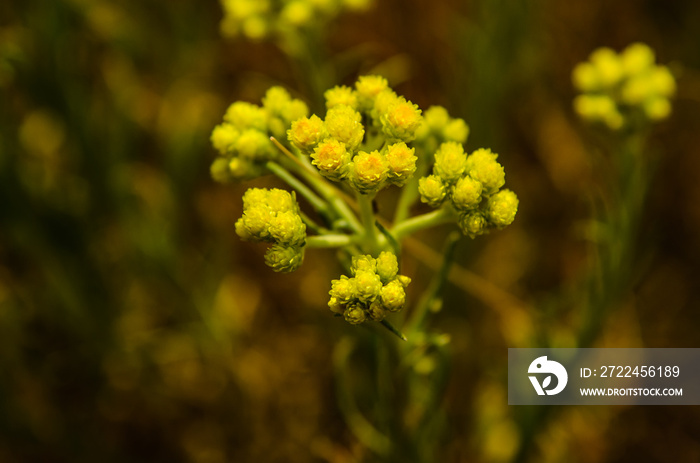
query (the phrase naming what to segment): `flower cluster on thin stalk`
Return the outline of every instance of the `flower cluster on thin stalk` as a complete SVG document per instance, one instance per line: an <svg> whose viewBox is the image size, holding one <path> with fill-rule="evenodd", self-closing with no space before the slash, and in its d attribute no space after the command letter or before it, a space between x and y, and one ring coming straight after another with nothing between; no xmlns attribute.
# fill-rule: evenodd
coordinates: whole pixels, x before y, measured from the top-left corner
<svg viewBox="0 0 700 463"><path fill-rule="evenodd" d="M382 321L389 312L398 312L404 307L406 300L405 289L411 281L409 277L398 274L398 263L395 255L386 251L379 254L376 259L369 255L353 256L351 270L352 277L342 276L338 279L331 282L330 299L328 305L333 312L343 315L346 321L352 324L360 324L367 320Z"/></svg>
<svg viewBox="0 0 700 463"><path fill-rule="evenodd" d="M301 100L292 98L284 88L276 86L269 89L262 100L262 106L242 101L235 102L229 106L223 118L223 122L215 127L211 135L211 142L219 155L211 166L212 178L221 183L255 178L265 173L265 163L278 157L278 151L271 141L269 136L283 137L293 121L307 115L309 111L307 105Z"/></svg>
<svg viewBox="0 0 700 463"><path fill-rule="evenodd" d="M655 55L652 49L641 43L634 43L626 48L619 54L606 47L599 48L592 52L588 61L579 64L573 69L572 77L575 87L583 93L574 99L574 109L585 120L603 124L612 130L620 130L631 125L639 125L668 118L671 111L670 98L675 94L676 86L675 80L668 67L655 64Z"/></svg>
<svg viewBox="0 0 700 463"><path fill-rule="evenodd" d="M513 222L518 206L517 195L504 188L505 172L489 149L479 149L467 155L463 147L470 130L463 119L450 117L445 108L434 106L423 112L418 106L395 92L381 75L360 76L353 86L336 86L324 92L326 114L309 116L304 105L279 88L269 90L260 107L245 103L234 103L226 114L224 123L214 129L211 142L220 154L212 168L213 177L221 181L242 180L270 171L287 183L315 209L314 217L300 212L295 195L279 190L251 189L244 195L244 214L236 224L236 231L242 239L274 243L266 255L266 263L276 271L287 272L295 270L302 264L305 248L336 247L350 261L347 274L331 282L329 308L352 324L383 320L387 314L399 311L405 304L405 290L411 279L400 274L397 256L401 240L415 231L445 223L457 223L465 235L474 237L495 229L501 229ZM373 201L377 193L390 186L401 190L397 209L403 210L392 225L382 226L373 209ZM411 205L420 199L438 210L410 217ZM245 134L260 141L254 150L240 140ZM285 155L275 154L268 135ZM242 162L249 168L243 172L236 170ZM315 234L307 236L307 227Z"/></svg>
<svg viewBox="0 0 700 463"><path fill-rule="evenodd" d="M508 189L502 189L505 183L505 172L503 167L497 160L498 155L489 149L481 148L467 154L461 144L454 142L445 142L440 145L434 156L433 173L419 179L419 190L421 201L433 207L456 211L458 215L458 223L464 234L473 238L486 233L493 229L501 229L511 224L517 212L519 201L515 193Z"/></svg>
<svg viewBox="0 0 700 463"><path fill-rule="evenodd" d="M277 272L290 272L299 268L303 261L303 254L306 241L306 227L299 214L299 208L294 194L280 189L268 189L252 188L247 190L243 197L244 214L235 224L236 232L240 238L246 241L262 241L274 243L265 254L265 263Z"/></svg>
<svg viewBox="0 0 700 463"><path fill-rule="evenodd" d="M327 22L345 10L356 11L362 11L367 9L373 4L373 0L220 0L225 14L220 26L223 35L229 37L236 37L241 35L251 40L263 40L270 37L287 37L318 22Z"/></svg>

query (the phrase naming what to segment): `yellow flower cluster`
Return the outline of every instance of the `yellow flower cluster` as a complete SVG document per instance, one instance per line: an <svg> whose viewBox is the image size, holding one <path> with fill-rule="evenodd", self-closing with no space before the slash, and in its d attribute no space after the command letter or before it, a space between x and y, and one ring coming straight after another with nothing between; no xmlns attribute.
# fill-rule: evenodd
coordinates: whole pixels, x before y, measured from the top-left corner
<svg viewBox="0 0 700 463"><path fill-rule="evenodd" d="M590 121L603 123L613 130L618 130L636 119L655 121L667 118L671 111L670 98L674 95L676 88L675 80L669 69L665 66L656 65L654 51L645 44L636 43L629 46L619 54L606 47L595 50L590 56L589 61L578 64L573 71L572 77L574 85L583 93L574 99L574 108L581 117Z"/></svg>
<svg viewBox="0 0 700 463"><path fill-rule="evenodd" d="M394 92L382 76L361 76L353 88L342 86L335 87L325 92L327 112L324 120L315 115L302 118L292 123L288 136L289 141L303 153L310 155L312 162L326 178L335 181L346 181L357 191L364 194L374 193L391 184L402 186L415 173L416 163L415 149L406 145L414 140L423 120L421 110L414 104Z"/></svg>
<svg viewBox="0 0 700 463"><path fill-rule="evenodd" d="M240 101L233 103L226 111L223 122L215 127L211 135L211 142L219 155L211 167L212 177L217 181L223 183L257 177L264 172L264 163L276 156L277 151L270 139L270 135L280 138L284 136L294 120L304 117L308 114L308 107L303 101L292 98L283 87L271 87L262 100L262 106Z"/></svg>
<svg viewBox="0 0 700 463"><path fill-rule="evenodd" d="M221 0L224 16L220 26L223 35L229 37L244 36L251 40L261 40L275 35L284 36L292 32L308 27L319 21L328 21L345 10L360 11L368 9L372 4L374 0Z"/></svg>
<svg viewBox="0 0 700 463"><path fill-rule="evenodd" d="M507 189L501 190L505 183L505 171L497 161L497 154L488 149L479 149L468 155L464 151L462 144L455 142L444 142L435 153L435 161L432 174L419 179L419 191L422 201L437 209L447 203L460 213L459 224L464 234L473 238L487 232L491 229L501 229L512 223L517 212L518 199L514 192Z"/></svg>
<svg viewBox="0 0 700 463"><path fill-rule="evenodd" d="M337 280L332 280L332 286L329 292L330 298L328 305L333 312L343 315L346 321L352 324L360 324L367 320L379 321L383 320L388 312L397 312L402 309L406 301L405 289L411 281L409 277L398 274L398 263L395 255L386 251L379 254L376 259L369 255L353 256L351 269L352 277L342 276Z"/></svg>
<svg viewBox="0 0 700 463"><path fill-rule="evenodd" d="M294 194L280 189L269 189L249 188L243 196L244 215L236 222L235 229L240 238L247 241L262 241L274 243L265 256L265 263L278 272L291 272L300 267L303 261L303 250L306 239L306 227L299 214L299 208Z"/></svg>

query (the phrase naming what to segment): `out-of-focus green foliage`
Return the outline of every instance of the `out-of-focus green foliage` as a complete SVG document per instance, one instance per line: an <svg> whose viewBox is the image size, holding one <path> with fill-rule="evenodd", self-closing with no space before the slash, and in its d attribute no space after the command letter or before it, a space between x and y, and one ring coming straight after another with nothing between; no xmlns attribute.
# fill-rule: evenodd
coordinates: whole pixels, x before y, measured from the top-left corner
<svg viewBox="0 0 700 463"><path fill-rule="evenodd" d="M469 123L468 152L490 145L508 170L508 184L520 197L517 220L502 233L486 236L483 248L457 247L455 260L460 266L444 286L445 300L429 299L425 311L441 311L433 326L451 338L451 356L442 350L445 338L414 339L404 358L378 357L370 347L377 333L357 334L350 325L328 318L329 281L341 273L330 254L314 253L294 275L275 274L258 258L262 248L239 243L234 224L242 212L241 196L246 187L275 188L281 184L266 176L242 187L217 185L208 170L216 155L208 139L231 101L259 102L268 86L282 85L313 106L312 86L328 88L309 61L295 64L273 44L224 39L219 32L224 14L218 0L61 0L41 2L10 0L0 3L0 462L89 462L372 461L387 442L369 437L375 448L359 442L341 418L342 394L350 388L362 413L389 424L386 410L365 407L379 396L391 405L414 404L394 420L407 429L424 429L411 448L421 449L413 460L440 461L694 461L697 457L698 416L695 408L508 408L505 387L505 348L544 342L569 348L583 321L575 285L590 263L590 245L604 228L591 226L589 205L609 193L597 161L606 158L596 134L579 122L572 111L571 69L601 45L620 51L633 42L646 42L679 80L672 114L649 134L654 175L639 220L631 287L616 298L596 337L598 346L697 347L700 210L699 158L700 46L696 38L700 7L695 1L419 1L377 0L369 13L336 16L325 43L333 58L324 65L347 86L360 74L379 73L422 108L437 103ZM437 264L429 244L442 240L443 230L419 236L426 245L407 246L400 272L412 274L405 312L419 306L421 293L431 293ZM395 364L419 378L403 398L376 388L376 370ZM331 366L350 363L352 375L337 389ZM394 202L389 196L378 204L379 214L390 218ZM358 339L353 345L337 340L349 332ZM410 348L425 353L414 363Z"/></svg>

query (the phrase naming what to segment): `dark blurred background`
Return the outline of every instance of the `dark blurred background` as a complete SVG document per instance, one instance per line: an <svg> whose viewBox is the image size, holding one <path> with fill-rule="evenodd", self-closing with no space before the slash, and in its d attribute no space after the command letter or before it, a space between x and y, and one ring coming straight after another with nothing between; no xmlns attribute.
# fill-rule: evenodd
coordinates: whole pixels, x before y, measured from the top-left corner
<svg viewBox="0 0 700 463"><path fill-rule="evenodd" d="M375 461L346 427L336 404L330 356L338 337L354 328L332 317L326 306L330 281L339 271L331 251L308 252L306 265L292 275L278 275L263 265L262 248L238 241L232 226L241 213L241 195L248 186L281 186L274 178L263 178L245 185L221 186L209 179L209 165L215 156L208 137L231 101L258 102L269 85L284 84L297 96L313 101L289 58L272 43L223 38L218 29L223 12L216 0L72 0L36 1L4 0L0 12L0 462L334 462ZM469 150L487 145L500 154L509 186L520 196L520 211L512 228L459 246L460 273L446 288L445 305L434 326L452 337L452 370L443 406L448 424L438 461L636 462L700 461L700 416L697 407L560 407L538 428L527 426L527 411L506 405L506 347L534 347L526 334L546 323L552 346L570 347L574 338L571 305L565 295L586 270L590 252L580 227L591 215L590 196L600 185L600 171L590 156L595 140L571 110L571 69L599 45L620 50L636 40L649 44L679 79L672 117L654 127L648 152L658 159L642 222L638 273L620 304L608 319L596 345L610 347L698 347L700 248L700 39L700 5L697 1L377 0L371 11L341 15L330 24L325 42L339 83L351 84L360 73L384 71L399 92L423 108L439 103L471 126ZM425 287L431 271L409 254L403 272L414 277L415 292ZM490 297L474 287L474 273L494 285L497 296ZM442 229L419 236L438 251Z"/></svg>

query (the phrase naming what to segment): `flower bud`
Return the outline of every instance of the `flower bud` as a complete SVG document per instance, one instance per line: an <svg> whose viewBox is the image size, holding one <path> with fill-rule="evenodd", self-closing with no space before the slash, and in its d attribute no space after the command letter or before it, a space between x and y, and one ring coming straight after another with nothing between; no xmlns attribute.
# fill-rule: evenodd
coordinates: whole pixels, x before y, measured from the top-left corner
<svg viewBox="0 0 700 463"><path fill-rule="evenodd" d="M285 105L282 109L280 114L283 120L286 122L287 126L297 120L307 117L309 111L308 107L304 101L297 99L293 99Z"/></svg>
<svg viewBox="0 0 700 463"><path fill-rule="evenodd" d="M674 78L669 69L665 66L656 66L651 72L650 81L650 85L654 93L661 96L667 97L674 96L676 89L676 83Z"/></svg>
<svg viewBox="0 0 700 463"><path fill-rule="evenodd" d="M311 155L312 162L319 170L322 175L327 178L334 181L339 181L347 176L351 160L351 156L346 149L345 145L333 138L329 138L319 144Z"/></svg>
<svg viewBox="0 0 700 463"><path fill-rule="evenodd" d="M376 192L383 186L383 183L387 178L389 171L389 166L385 156L376 150L370 153L361 151L354 157L350 174L350 181L352 186L360 193L365 194Z"/></svg>
<svg viewBox="0 0 700 463"><path fill-rule="evenodd" d="M495 194L488 199L487 208L487 215L490 222L497 228L503 228L512 223L517 212L519 201L515 193L508 189L504 189Z"/></svg>
<svg viewBox="0 0 700 463"><path fill-rule="evenodd" d="M224 123L217 125L212 132L210 139L214 148L222 155L229 154L232 150L235 143L239 135L239 132L232 124L224 122Z"/></svg>
<svg viewBox="0 0 700 463"><path fill-rule="evenodd" d="M355 282L356 294L357 299L367 302L374 300L379 296L382 288L382 284L379 276L375 273L367 271L358 271L354 278Z"/></svg>
<svg viewBox="0 0 700 463"><path fill-rule="evenodd" d="M354 298L356 293L356 284L355 280L344 275L338 280L332 280L331 284L332 288L329 292L330 296L338 301L339 303L346 304Z"/></svg>
<svg viewBox="0 0 700 463"><path fill-rule="evenodd" d="M328 303L329 309L333 312L339 314L343 314L345 311L345 307L337 298L333 297L331 297Z"/></svg>
<svg viewBox="0 0 700 463"><path fill-rule="evenodd" d="M227 183L233 180L233 179L229 170L229 160L222 157L217 157L213 162L210 168L210 172L212 177L216 182L223 183Z"/></svg>
<svg viewBox="0 0 700 463"><path fill-rule="evenodd" d="M417 158L414 154L415 148L408 148L405 143L401 142L395 144L389 145L386 151L386 158L389 166L388 179L390 182L398 186L403 186L407 180L412 177L416 169L416 164Z"/></svg>
<svg viewBox="0 0 700 463"><path fill-rule="evenodd" d="M434 105L428 108L424 113L424 123L431 132L436 133L442 132L449 122L450 118L447 110L441 106Z"/></svg>
<svg viewBox="0 0 700 463"><path fill-rule="evenodd" d="M367 311L368 318L373 321L382 321L386 316L386 312L382 305L379 301L373 301L370 305Z"/></svg>
<svg viewBox="0 0 700 463"><path fill-rule="evenodd" d="M245 209L242 218L242 225L245 229L247 233L243 234L239 233L239 237L249 236L258 241L266 240L270 240L269 227L272 216L267 208L263 206L257 206Z"/></svg>
<svg viewBox="0 0 700 463"><path fill-rule="evenodd" d="M352 256L351 271L354 276L359 272L366 272L375 273L377 270L377 264L376 260L370 255L362 255L358 256Z"/></svg>
<svg viewBox="0 0 700 463"><path fill-rule="evenodd" d="M630 45L624 50L620 56L624 72L629 76L637 75L653 66L655 61L655 56L653 50L643 43L635 43Z"/></svg>
<svg viewBox="0 0 700 463"><path fill-rule="evenodd" d="M587 92L590 91L595 91L599 90L601 86L595 66L589 62L583 62L575 66L572 75L573 84L581 91Z"/></svg>
<svg viewBox="0 0 700 463"><path fill-rule="evenodd" d="M605 47L601 47L593 52L590 56L590 61L595 68L600 83L605 87L611 87L618 83L623 76L623 70L622 63L617 54L612 49Z"/></svg>
<svg viewBox="0 0 700 463"><path fill-rule="evenodd" d="M278 115L282 114L284 108L288 105L291 100L291 97L288 91L284 88L280 86L273 86L267 90L266 94L262 99L263 108L273 115Z"/></svg>
<svg viewBox="0 0 700 463"><path fill-rule="evenodd" d="M347 307L344 313L344 317L347 322L351 324L357 325L363 323L367 318L364 306L360 303L350 303Z"/></svg>
<svg viewBox="0 0 700 463"><path fill-rule="evenodd" d="M241 157L251 161L260 161L269 159L273 157L275 152L268 136L264 133L254 129L247 129L241 132L234 145L236 150L236 151Z"/></svg>
<svg viewBox="0 0 700 463"><path fill-rule="evenodd" d="M288 273L296 270L303 264L303 248L295 246L290 247L279 245L274 245L265 253L265 263L276 272Z"/></svg>
<svg viewBox="0 0 700 463"><path fill-rule="evenodd" d="M291 25L298 28L309 24L314 18L314 12L313 7L309 2L300 0L287 1L280 14L281 19Z"/></svg>
<svg viewBox="0 0 700 463"><path fill-rule="evenodd" d="M481 201L482 196L482 184L468 175L459 179L456 184L452 188L452 202L455 208L463 211L476 208Z"/></svg>
<svg viewBox="0 0 700 463"><path fill-rule="evenodd" d="M329 109L341 105L345 105L357 110L358 108L358 100L357 95L354 90L346 86L336 86L326 91L324 95L326 102L326 108Z"/></svg>
<svg viewBox="0 0 700 463"><path fill-rule="evenodd" d="M434 208L436 208L440 206L445 198L446 194L446 189L441 179L436 175L431 175L429 176L420 178L419 183L418 190L421 197L421 201L429 205Z"/></svg>
<svg viewBox="0 0 700 463"><path fill-rule="evenodd" d="M361 122L361 115L351 107L346 105L337 105L328 110L325 120L325 126L329 135L340 142L344 143L349 151L355 151L362 141L364 136L364 128Z"/></svg>
<svg viewBox="0 0 700 463"><path fill-rule="evenodd" d="M374 99L373 107L369 111L375 125L376 126L381 128L382 124L381 122L382 118L386 116L391 106L399 101L399 97L392 89L387 87L378 93Z"/></svg>
<svg viewBox="0 0 700 463"><path fill-rule="evenodd" d="M296 147L303 152L308 153L321 141L325 134L324 122L317 115L312 115L310 118L306 117L297 120L292 123L289 131L287 132L289 141Z"/></svg>
<svg viewBox="0 0 700 463"><path fill-rule="evenodd" d="M392 280L383 287L382 287L380 296L383 307L390 312L396 312L402 309L406 301L406 296L404 286L397 280Z"/></svg>
<svg viewBox="0 0 700 463"><path fill-rule="evenodd" d="M670 115L671 111L671 105L668 99L663 97L653 97L645 102L643 108L645 113L648 118L655 121L665 119Z"/></svg>
<svg viewBox="0 0 700 463"><path fill-rule="evenodd" d="M454 118L456 119L451 119L449 123L445 126L442 133L446 141L451 141L456 142L462 144L466 143L469 133L469 127L463 119L459 118Z"/></svg>
<svg viewBox="0 0 700 463"><path fill-rule="evenodd" d="M381 116L382 131L389 139L405 141L406 142L414 140L416 131L421 124L422 120L421 110L414 104L400 96L395 102L388 106L386 113Z"/></svg>
<svg viewBox="0 0 700 463"><path fill-rule="evenodd" d="M488 195L497 192L505 183L505 172L502 166L496 160L497 154L491 152L491 150L482 148L475 151L467 158L466 165L466 170L467 174L482 184L484 194Z"/></svg>
<svg viewBox="0 0 700 463"><path fill-rule="evenodd" d="M288 211L279 213L270 220L269 228L269 232L272 238L279 244L287 246L302 246L306 238L306 227L298 213L295 211L290 210Z"/></svg>
<svg viewBox="0 0 700 463"><path fill-rule="evenodd" d="M435 163L433 169L434 174L440 177L443 182L447 184L451 184L455 182L464 174L466 165L467 158L461 144L454 142L447 142L440 145L435 154Z"/></svg>
<svg viewBox="0 0 700 463"><path fill-rule="evenodd" d="M267 191L266 205L270 210L274 214L293 210L296 211L298 206L294 195L285 190L274 188Z"/></svg>
<svg viewBox="0 0 700 463"><path fill-rule="evenodd" d="M479 211L472 211L463 214L460 218L458 223L463 233L473 239L477 236L484 234L488 231L488 225L484 216Z"/></svg>
<svg viewBox="0 0 700 463"><path fill-rule="evenodd" d="M369 111L373 108L376 97L384 90L388 88L388 83L386 79L380 76L372 75L367 76L360 76L355 84L356 92L357 90L358 109L365 111Z"/></svg>
<svg viewBox="0 0 700 463"><path fill-rule="evenodd" d="M230 105L224 116L224 120L232 124L239 130L252 129L256 129L262 132L267 131L266 120L266 114L264 110L258 106L247 102L238 101Z"/></svg>
<svg viewBox="0 0 700 463"><path fill-rule="evenodd" d="M266 204L269 196L269 192L267 189L257 188L248 188L244 194L242 199L244 209L246 209Z"/></svg>
<svg viewBox="0 0 700 463"><path fill-rule="evenodd" d="M382 282L385 283L395 278L398 273L398 263L396 255L390 252L382 251L376 259L376 272L379 276Z"/></svg>

